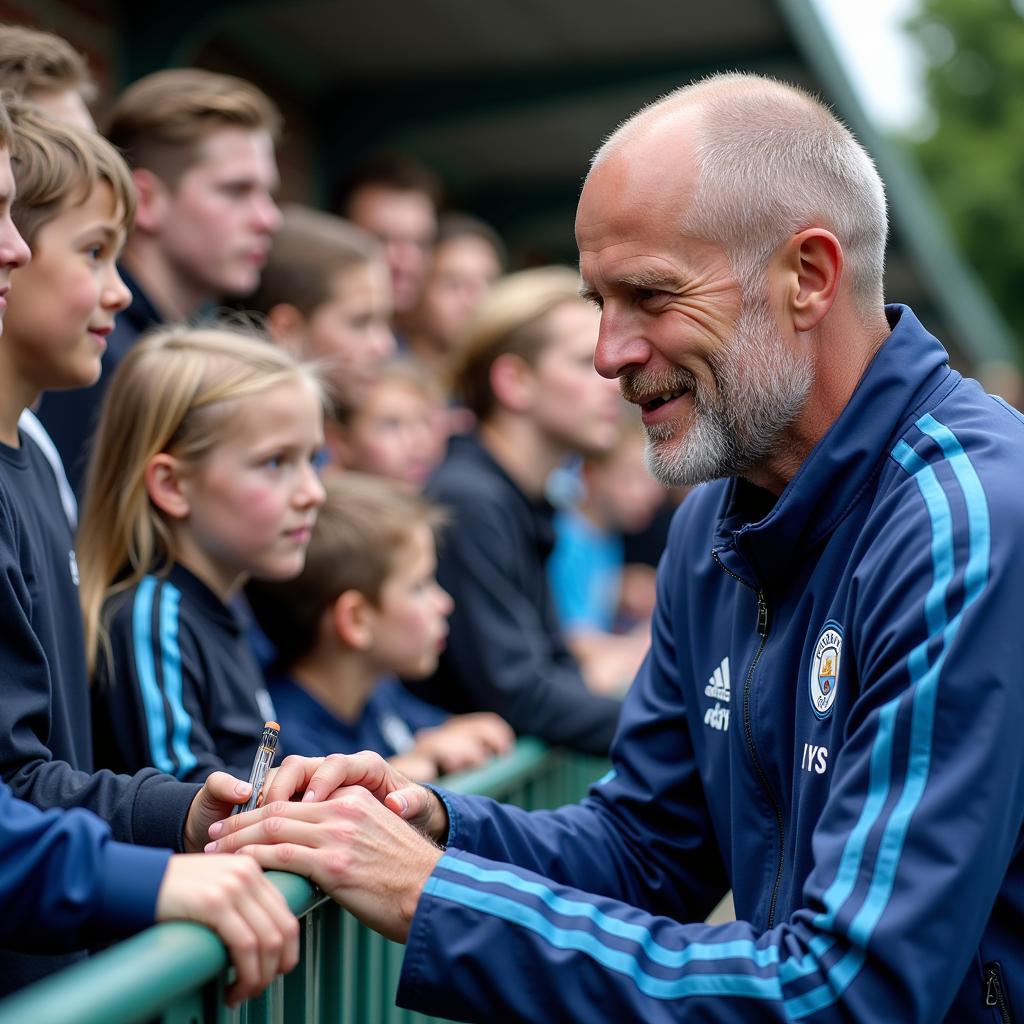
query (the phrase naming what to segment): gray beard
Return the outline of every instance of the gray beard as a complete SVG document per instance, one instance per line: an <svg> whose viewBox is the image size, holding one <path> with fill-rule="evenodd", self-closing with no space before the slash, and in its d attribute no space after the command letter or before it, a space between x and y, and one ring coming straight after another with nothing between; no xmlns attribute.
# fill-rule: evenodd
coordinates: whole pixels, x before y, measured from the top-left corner
<svg viewBox="0 0 1024 1024"><path fill-rule="evenodd" d="M794 422L804 406L815 376L810 361L791 352L777 341L777 326L766 303L756 298L745 299L729 347L708 359L716 385L714 391L681 367L670 375L637 373L621 381L624 396L670 392L685 386L691 393L692 411L686 419L646 426L647 442L646 460L650 472L666 486L692 486L720 478L744 476L774 453L784 430Z"/></svg>

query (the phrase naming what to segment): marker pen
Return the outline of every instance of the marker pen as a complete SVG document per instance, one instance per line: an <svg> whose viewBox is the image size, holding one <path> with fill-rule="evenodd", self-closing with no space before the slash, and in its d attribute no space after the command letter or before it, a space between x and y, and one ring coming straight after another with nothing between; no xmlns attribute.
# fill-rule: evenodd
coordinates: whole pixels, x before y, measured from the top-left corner
<svg viewBox="0 0 1024 1024"><path fill-rule="evenodd" d="M252 790L251 796L244 804L236 805L231 812L231 816L257 808L259 796L267 774L275 758L280 732L280 727L278 723L273 721L266 721L261 737L260 744L255 756L249 779Z"/></svg>

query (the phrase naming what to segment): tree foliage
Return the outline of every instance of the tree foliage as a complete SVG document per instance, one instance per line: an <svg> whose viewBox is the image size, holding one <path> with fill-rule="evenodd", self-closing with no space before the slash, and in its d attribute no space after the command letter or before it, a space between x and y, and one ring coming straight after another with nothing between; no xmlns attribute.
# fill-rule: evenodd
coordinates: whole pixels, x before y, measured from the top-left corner
<svg viewBox="0 0 1024 1024"><path fill-rule="evenodd" d="M1018 338L1024 338L1024 2L1009 0L921 0L920 13L907 26L927 59L926 95L934 116L934 132L916 146L921 165L960 242L964 254L1010 322Z"/></svg>

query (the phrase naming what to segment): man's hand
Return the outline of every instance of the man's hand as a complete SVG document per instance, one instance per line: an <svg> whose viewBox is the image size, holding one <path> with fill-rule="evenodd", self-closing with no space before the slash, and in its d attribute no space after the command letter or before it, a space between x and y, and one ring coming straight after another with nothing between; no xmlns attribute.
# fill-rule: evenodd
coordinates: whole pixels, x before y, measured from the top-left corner
<svg viewBox="0 0 1024 1024"><path fill-rule="evenodd" d="M265 867L306 875L360 920L393 941L404 942L424 886L443 851L392 813L368 789L356 785L342 790L325 802L271 802L256 810L219 822L218 839L207 847L208 852L243 852Z"/></svg>
<svg viewBox="0 0 1024 1024"><path fill-rule="evenodd" d="M393 812L440 844L445 842L449 828L447 812L443 804L432 791L413 783L376 753L365 751L351 755L333 754L324 758L289 757L282 763L270 787L265 789L266 803L289 800L293 794L304 792L302 803L324 801L334 796L337 790L348 787L360 787L368 791L380 802ZM218 838L211 829L210 838Z"/></svg>
<svg viewBox="0 0 1024 1024"><path fill-rule="evenodd" d="M216 932L226 946L238 974L227 995L228 1004L233 1006L261 992L277 974L293 970L299 959L299 926L281 894L266 878L253 860L221 856L176 855L171 857L159 890L156 908L157 920L190 920L206 925Z"/></svg>

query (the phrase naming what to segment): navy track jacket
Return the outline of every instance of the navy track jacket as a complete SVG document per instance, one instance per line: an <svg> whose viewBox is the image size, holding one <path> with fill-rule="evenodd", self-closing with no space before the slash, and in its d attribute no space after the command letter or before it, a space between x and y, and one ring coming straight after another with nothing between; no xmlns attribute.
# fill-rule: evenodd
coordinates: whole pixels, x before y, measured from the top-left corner
<svg viewBox="0 0 1024 1024"><path fill-rule="evenodd" d="M112 841L109 826L93 814L81 809L43 811L12 796L10 788L0 783L0 947L53 952L126 935L153 924L159 890L171 852Z"/></svg>
<svg viewBox="0 0 1024 1024"><path fill-rule="evenodd" d="M680 507L660 569L652 648L627 699L612 751L613 772L579 805L533 815L478 798L444 794L452 821L448 849L428 882L412 925L399 994L400 1002L426 1012L472 1020L702 1022L775 1021L1024 1022L1024 754L1020 737L1024 714L1024 418L948 367L946 353L905 307L888 308L893 330L841 415L776 501L742 481L718 482L698 490ZM731 884L738 921L713 927L700 923Z"/></svg>

